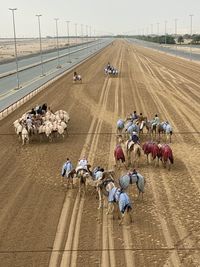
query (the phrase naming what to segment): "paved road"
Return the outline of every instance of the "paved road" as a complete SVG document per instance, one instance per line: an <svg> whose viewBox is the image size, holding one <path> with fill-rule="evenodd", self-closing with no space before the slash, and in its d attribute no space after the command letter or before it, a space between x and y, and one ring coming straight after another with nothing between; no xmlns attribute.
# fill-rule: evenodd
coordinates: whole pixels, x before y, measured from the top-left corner
<svg viewBox="0 0 200 267"><path fill-rule="evenodd" d="M190 46L187 46L188 50L189 51L181 51L174 46L167 45L167 46L149 42L135 39L129 38L127 40L132 43L144 46L145 47L146 47L154 49L167 53L180 57L190 60L191 59L194 61L200 61L200 54L198 54L193 51L192 50L193 47L195 48L198 46L191 47L191 54L190 51Z"/></svg>
<svg viewBox="0 0 200 267"><path fill-rule="evenodd" d="M39 55L24 59L19 61L19 67L20 71L19 73L20 89L16 90L17 86L17 79L15 62L12 62L0 65L0 111L4 110L14 102L18 100L24 96L28 93L34 90L51 79L74 66L104 47L111 43L113 39L101 39L94 42L86 44L78 45L80 46L64 49L59 51L59 61L57 55L57 51L48 53L43 55L43 64L45 76L41 76L42 68ZM57 68L58 64L61 65L61 68Z"/></svg>
<svg viewBox="0 0 200 267"><path fill-rule="evenodd" d="M41 62L41 58L40 54L36 54L38 55L30 55L30 56L23 59L19 59L18 64L19 66L19 70L21 70L30 66L40 64ZM86 49L97 44L98 43L97 39L96 41L82 44L59 50L59 56L62 57L75 52L79 49ZM16 72L16 65L15 61L13 61L11 62L5 63L0 65L0 78L1 78L11 73ZM55 50L47 53L43 53L42 58L43 58L43 62L47 62L53 59L57 58L57 50ZM68 56L68 61L70 58L70 56Z"/></svg>

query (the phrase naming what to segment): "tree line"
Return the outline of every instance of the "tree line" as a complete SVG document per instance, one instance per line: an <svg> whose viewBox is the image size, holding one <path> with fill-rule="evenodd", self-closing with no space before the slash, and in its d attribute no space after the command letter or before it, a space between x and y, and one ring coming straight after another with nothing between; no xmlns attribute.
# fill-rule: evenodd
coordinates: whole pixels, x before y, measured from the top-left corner
<svg viewBox="0 0 200 267"><path fill-rule="evenodd" d="M174 36L176 35L118 35L114 37L119 38L135 38L141 40L157 43L162 44L176 44L176 43L180 44L180 45L185 43L185 41L187 41L186 43L188 44L192 44L196 45L200 44L200 34L195 34L191 35L189 34L186 34L182 35L177 35L177 37Z"/></svg>

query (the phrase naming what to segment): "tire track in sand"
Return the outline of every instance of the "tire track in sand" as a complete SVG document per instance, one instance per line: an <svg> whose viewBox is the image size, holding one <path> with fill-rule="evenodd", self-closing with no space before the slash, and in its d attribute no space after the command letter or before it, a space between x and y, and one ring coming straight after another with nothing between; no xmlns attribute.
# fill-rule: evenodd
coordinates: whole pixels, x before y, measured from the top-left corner
<svg viewBox="0 0 200 267"><path fill-rule="evenodd" d="M172 119L169 113L161 102L157 95L156 94L153 89L150 80L149 82L149 78L144 76L144 79L148 85L148 87L151 91L151 93L154 98L157 105L159 106L162 113L163 114L169 118L171 122L175 123ZM178 225L181 227L177 227L177 225L175 222L173 225L175 228L179 236L180 240L184 239L185 236L188 236L187 242L192 246L193 244L194 246L194 242L191 238L190 240L189 235L186 229L181 221L179 221ZM174 261L178 259L180 262L179 256L175 250L173 253L172 251L171 257L168 259L172 262L171 263L176 265L177 263L178 262ZM162 203L157 199L160 197L156 197L160 207L161 209L162 207ZM154 182L155 183L153 178L152 176L151 183L153 185L153 189L155 187ZM160 86L160 81L155 77L155 82L157 82ZM169 190L167 190L166 183L165 184L165 188L169 194ZM195 255L196 260L198 261L200 259ZM149 66L147 67L151 69L152 73L153 71L153 69ZM165 224L167 227L167 225L166 221L164 225L163 223L163 227ZM173 241L172 243L170 242L173 247ZM170 231L168 229L168 231L170 235ZM144 61L143 64L146 64ZM159 216L161 216L160 213ZM172 242L172 238L170 238L171 239ZM196 139L195 136L194 138ZM194 178L192 179L195 180ZM194 180L195 183L196 185L196 183ZM154 195L156 196L156 194ZM169 239L169 237L167 238ZM163 222L164 224L164 221ZM183 230L180 230L181 229Z"/></svg>
<svg viewBox="0 0 200 267"><path fill-rule="evenodd" d="M73 210L70 224L68 232L68 236L60 264L60 266L76 266L78 243L81 222L81 218L83 210L84 202L85 198L83 196L80 200L80 196L81 195L77 194ZM99 112L97 113L99 118L103 118L103 115L106 110L106 106L108 99L108 95L111 84L111 80L107 77L104 82L98 106ZM98 142L99 138L99 135L88 135L82 151L81 156L85 154L91 144L91 149L89 150L88 157L90 163L92 164L94 160L94 157ZM59 221L57 232L53 248L53 251L57 251L61 249L62 240L63 236L62 233L64 232L60 228L61 224L63 227L65 224ZM103 121L94 117L91 123L90 127L89 132L100 132L102 125ZM49 266L54 266L58 265L60 254L59 252L55 253L52 253ZM114 266L115 266L113 250L110 257L105 256L104 264L110 262ZM113 248L114 244L111 233L108 233L110 243ZM68 210L61 212L66 214L61 217L62 222L68 215ZM103 242L103 249L109 246L107 242ZM103 233L103 239L105 240L104 236L107 234ZM103 225L103 229L106 229L106 226Z"/></svg>
<svg viewBox="0 0 200 267"><path fill-rule="evenodd" d="M122 231L124 244L124 250L126 266L128 267L132 267L136 266L133 252L132 251L131 252L132 242L130 234L130 229L132 225L124 225L124 224L120 227L122 227ZM121 90L121 108L123 117L125 117L125 114L124 103L122 99L122 92L126 92L126 88L124 88L124 82L123 84L124 79L120 79L120 84L118 81L117 86L115 92L115 113L116 115L119 114L119 105L118 107L119 99L119 92L120 94L119 87ZM116 144L116 140L112 140L113 142L112 146L110 150L113 151L114 144ZM116 132L116 128L115 124L114 124L112 132ZM121 70L123 70L123 62L121 58ZM115 115L115 122L117 121L117 117ZM113 159L113 154L112 157Z"/></svg>
<svg viewBox="0 0 200 267"><path fill-rule="evenodd" d="M83 197L80 202L80 196L81 195L77 194L73 210L69 229L68 233L68 237L66 243L63 254L61 255L60 250L62 249L63 238L64 236L66 218L68 217L69 213L69 209L66 208L68 202L68 193L67 195L64 204L60 219L58 225L53 247L53 252L50 259L49 266L51 267L58 266L60 258L62 255L60 266L76 266L76 262L77 252L72 250L76 250L78 246L78 237L81 221L81 217L83 209L83 206L85 198ZM106 103L105 96L107 97L110 84L108 79L105 79L101 94L99 105L99 110L102 112L104 106L101 105L104 103ZM81 153L81 157L85 154L92 141L93 136L88 134L86 140ZM100 124L98 123L95 129L96 117L94 117L91 123L90 127L89 132L94 132L100 129ZM90 160L92 160L92 152L89 155ZM93 135L95 136L99 139L99 135ZM70 265L65 265L68 264Z"/></svg>
<svg viewBox="0 0 200 267"><path fill-rule="evenodd" d="M113 220L108 218L104 210L103 216L104 226L107 225L107 229L105 233L103 242L106 247L110 249L109 252L103 251L102 254L102 262L101 266L103 267L116 266L115 257L113 252L112 249L114 249L113 234ZM114 105L114 110L113 114L111 118L112 124L112 133L116 133L116 124L112 122L116 122L118 118L120 111L124 113L124 103L122 97L123 86L122 79L117 78L119 79L113 79L113 82L115 86L115 91L114 89L115 94ZM123 225L118 227L122 227L124 255L126 264L127 267L134 267L135 265L133 254L131 250L130 249L132 246L131 238L129 232L130 234L130 227L132 226L127 226ZM109 165L108 167L111 168L114 164L113 150L116 144L116 140L115 135L112 135L110 144ZM121 50L119 63L118 65L121 73L123 68L123 64L122 62L123 54ZM110 258L110 265L108 265L107 257L108 258ZM106 240L104 239L107 239L107 246L106 244ZM118 106L121 104L121 107ZM121 99L119 99L120 97L121 95ZM107 238L106 236L107 233Z"/></svg>
<svg viewBox="0 0 200 267"><path fill-rule="evenodd" d="M113 234L114 231L113 226L113 222L109 219L107 213L106 215L105 210L103 210L103 222L102 229L103 235L102 244L103 252L102 250L101 265L103 267L108 267L110 266L115 267L116 265L114 249L114 245ZM115 144L115 138L112 134L110 144L110 150L108 168L111 170L114 164L113 159L113 148ZM117 82L117 86L115 89L115 102L114 111L111 120L112 121L116 119L116 110L118 110L118 92L119 86ZM122 57L121 48L119 52L120 56L118 66L121 66ZM111 82L115 80L109 78L110 83ZM114 131L113 130L113 125L112 127L112 132L116 132ZM117 109L116 107L117 104Z"/></svg>
<svg viewBox="0 0 200 267"><path fill-rule="evenodd" d="M170 230L165 219L160 213L156 213L155 209L155 216L157 216L162 230L163 236L167 245L169 248L173 247L174 243L173 244L173 239L170 233ZM157 187L156 185L153 177L154 173L152 172L148 174L149 179L148 184L150 185L152 193L153 193L154 202L157 208L157 210L162 210L162 206L157 193L156 188ZM177 251L173 251L170 257L170 260L171 266L177 267L175 266L181 266L181 263ZM135 58L138 64L139 69L140 69L142 74L143 74L143 70L140 64L140 59L136 58L139 56L135 54ZM145 107L144 108L144 112L145 110L147 115L147 111ZM145 81L145 75L143 75L144 79ZM135 83L136 87L138 86ZM151 84L148 85L151 86Z"/></svg>

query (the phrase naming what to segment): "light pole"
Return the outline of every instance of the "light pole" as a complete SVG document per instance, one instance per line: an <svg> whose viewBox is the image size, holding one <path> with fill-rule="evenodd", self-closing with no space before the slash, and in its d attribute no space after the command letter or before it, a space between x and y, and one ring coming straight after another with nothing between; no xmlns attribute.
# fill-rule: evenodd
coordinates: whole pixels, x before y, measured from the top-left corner
<svg viewBox="0 0 200 267"><path fill-rule="evenodd" d="M76 42L76 46L77 44L77 23L73 24L75 25L75 30Z"/></svg>
<svg viewBox="0 0 200 267"><path fill-rule="evenodd" d="M68 63L71 63L70 48L70 44L69 35L69 27L70 21L68 21L70 20L66 21L67 25L67 29L68 41Z"/></svg>
<svg viewBox="0 0 200 267"><path fill-rule="evenodd" d="M39 31L39 36L40 46L40 50L41 64L41 68L42 72L41 76L42 76L46 75L44 73L43 61L42 48L41 33L40 21L40 17L43 15L40 14L35 15L38 17L38 21Z"/></svg>
<svg viewBox="0 0 200 267"><path fill-rule="evenodd" d="M153 37L153 24L151 24L151 34Z"/></svg>
<svg viewBox="0 0 200 267"><path fill-rule="evenodd" d="M177 55L177 40L178 42L177 37L177 19L173 20L175 21L175 35L176 49L176 57Z"/></svg>
<svg viewBox="0 0 200 267"><path fill-rule="evenodd" d="M20 87L19 79L18 66L18 61L17 48L16 37L15 24L15 20L14 11L18 10L16 9L18 8L10 8L8 9L12 11L13 26L14 38L15 53L16 69L17 84L17 88L15 89L19 89Z"/></svg>
<svg viewBox="0 0 200 267"><path fill-rule="evenodd" d="M86 38L87 46L87 53L89 53L88 48L88 25L86 25L86 36L87 40Z"/></svg>
<svg viewBox="0 0 200 267"><path fill-rule="evenodd" d="M98 41L99 45L98 46L100 51L101 47L101 36L99 31L98 36Z"/></svg>
<svg viewBox="0 0 200 267"><path fill-rule="evenodd" d="M167 43L167 21L165 21L165 46Z"/></svg>
<svg viewBox="0 0 200 267"><path fill-rule="evenodd" d="M91 26L89 26L89 38L91 44ZM92 46L90 50L92 51Z"/></svg>
<svg viewBox="0 0 200 267"><path fill-rule="evenodd" d="M94 39L93 37L95 45L94 47L94 50L97 50L96 45L96 32L94 28L94 34L93 32L94 36Z"/></svg>
<svg viewBox="0 0 200 267"><path fill-rule="evenodd" d="M81 32L82 42L83 44L83 24L81 24Z"/></svg>
<svg viewBox="0 0 200 267"><path fill-rule="evenodd" d="M192 17L195 15L189 15L190 17L190 33L192 39ZM190 60L192 60L192 40L190 43Z"/></svg>
<svg viewBox="0 0 200 267"><path fill-rule="evenodd" d="M56 34L57 48L57 68L61 68L61 66L59 60L59 50L58 35L58 22L59 18L56 18L54 19L56 23Z"/></svg>
<svg viewBox="0 0 200 267"><path fill-rule="evenodd" d="M157 40L159 44L159 23L157 23Z"/></svg>
<svg viewBox="0 0 200 267"><path fill-rule="evenodd" d="M146 32L147 38L149 34L149 29L147 25Z"/></svg>

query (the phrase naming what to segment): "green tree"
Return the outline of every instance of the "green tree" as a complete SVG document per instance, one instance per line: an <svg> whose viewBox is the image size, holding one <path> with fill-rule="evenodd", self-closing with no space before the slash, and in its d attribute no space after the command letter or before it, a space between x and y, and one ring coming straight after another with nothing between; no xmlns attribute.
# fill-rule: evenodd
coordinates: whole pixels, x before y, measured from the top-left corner
<svg viewBox="0 0 200 267"><path fill-rule="evenodd" d="M192 43L194 44L198 44L200 41L200 35L193 35L192 38Z"/></svg>
<svg viewBox="0 0 200 267"><path fill-rule="evenodd" d="M178 42L179 44L184 43L184 39L183 36L179 36L178 38Z"/></svg>

